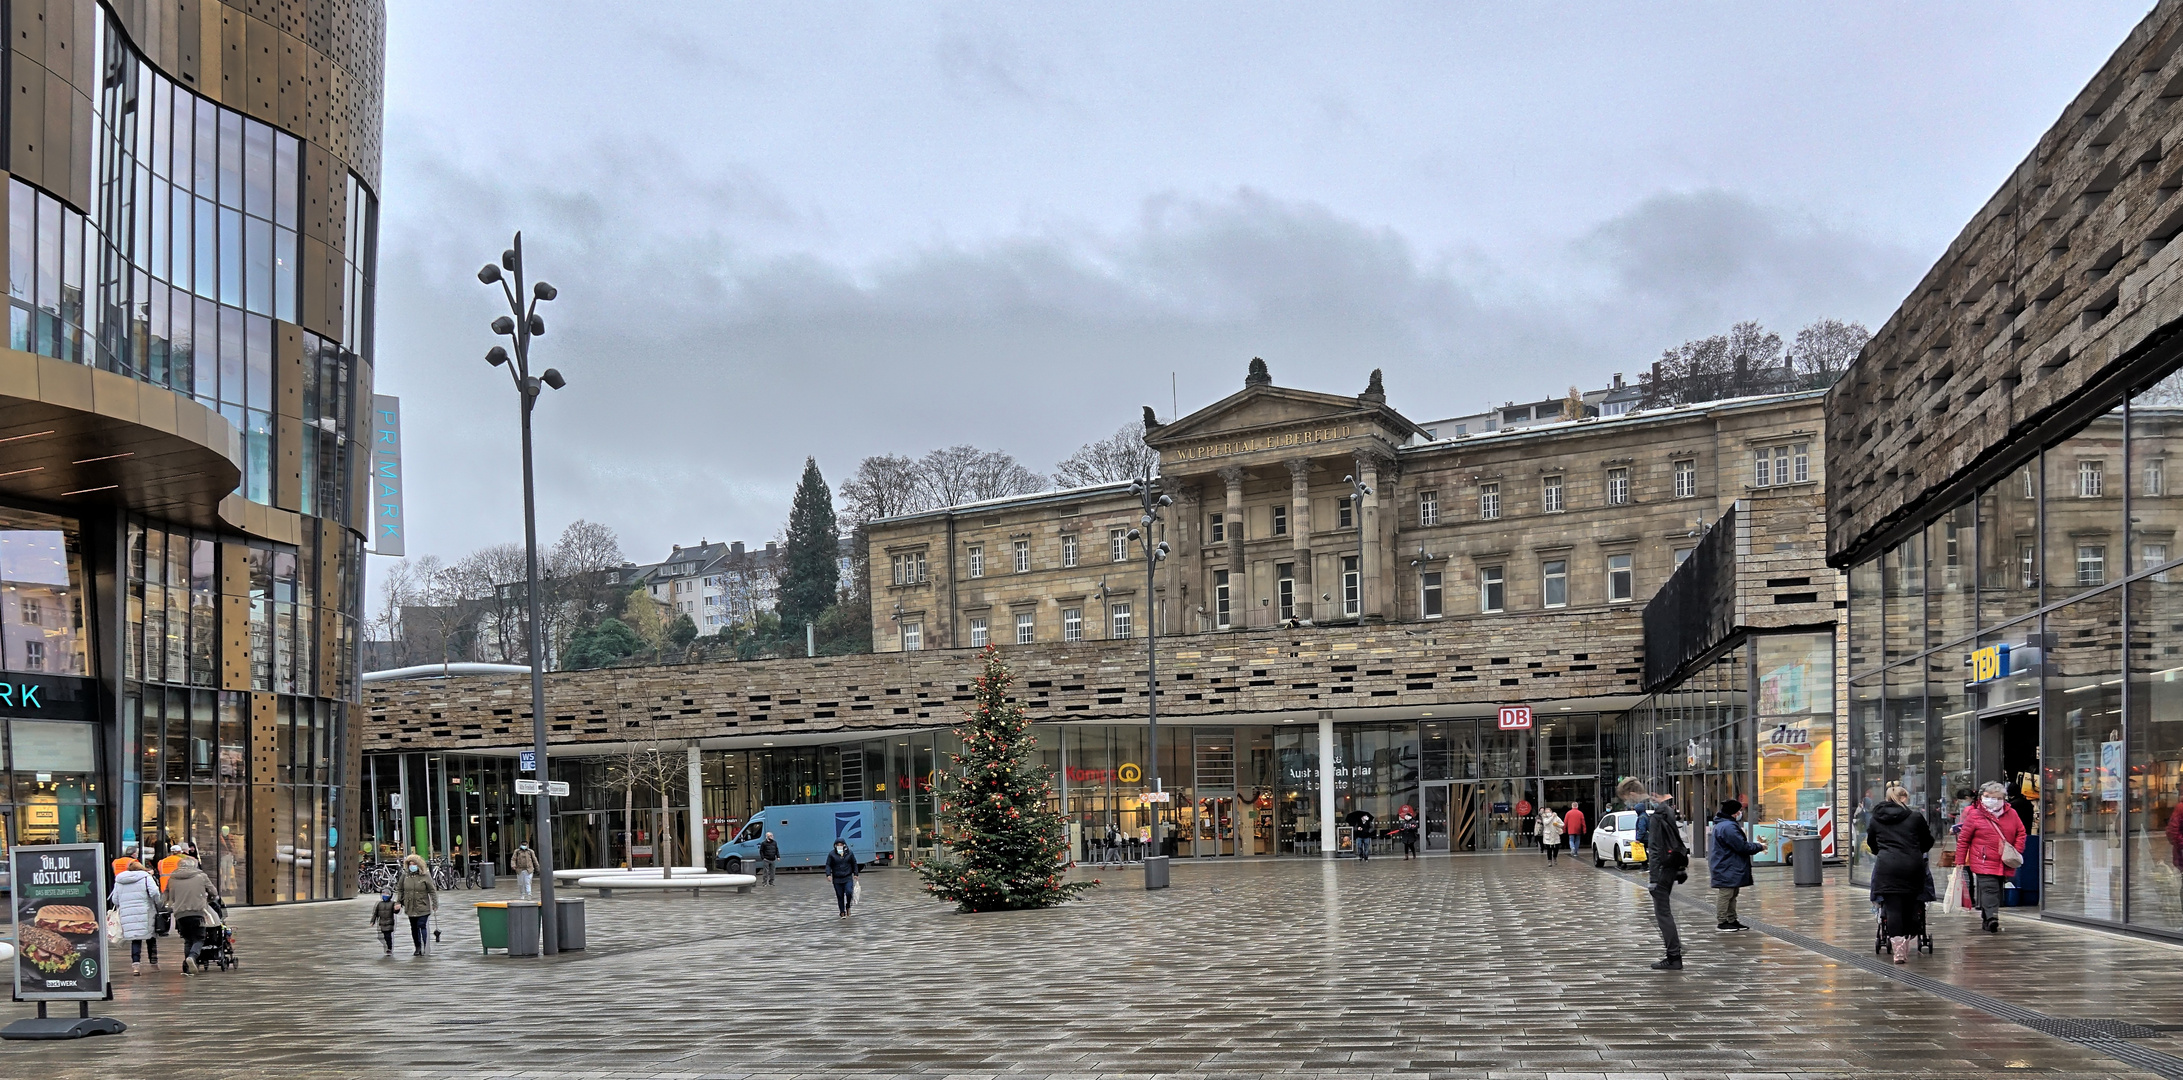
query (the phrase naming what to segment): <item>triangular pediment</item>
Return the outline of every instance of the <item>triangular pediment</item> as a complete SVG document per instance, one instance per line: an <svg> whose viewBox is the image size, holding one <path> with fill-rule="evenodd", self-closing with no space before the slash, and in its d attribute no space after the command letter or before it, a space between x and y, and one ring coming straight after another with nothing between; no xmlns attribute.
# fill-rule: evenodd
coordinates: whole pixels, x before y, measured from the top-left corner
<svg viewBox="0 0 2183 1080"><path fill-rule="evenodd" d="M1382 427L1407 435L1418 430L1414 424L1384 404L1359 398L1269 385L1250 386L1230 396L1147 433L1145 442L1156 449L1182 442L1322 421L1376 419Z"/></svg>

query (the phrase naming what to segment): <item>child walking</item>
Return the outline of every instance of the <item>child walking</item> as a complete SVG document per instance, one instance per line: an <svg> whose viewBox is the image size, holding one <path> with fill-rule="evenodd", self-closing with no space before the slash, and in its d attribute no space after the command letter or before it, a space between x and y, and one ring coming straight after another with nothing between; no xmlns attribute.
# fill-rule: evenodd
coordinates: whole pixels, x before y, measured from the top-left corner
<svg viewBox="0 0 2183 1080"><path fill-rule="evenodd" d="M397 907L391 894L383 893L372 914L372 923L381 938L386 956L392 956L392 945Z"/></svg>

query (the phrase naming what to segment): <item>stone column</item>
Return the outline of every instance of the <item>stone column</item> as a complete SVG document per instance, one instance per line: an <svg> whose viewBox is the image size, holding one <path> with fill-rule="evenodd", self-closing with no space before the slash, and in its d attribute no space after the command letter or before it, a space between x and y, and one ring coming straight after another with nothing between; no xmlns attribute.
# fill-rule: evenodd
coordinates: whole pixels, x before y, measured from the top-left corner
<svg viewBox="0 0 2183 1080"><path fill-rule="evenodd" d="M1247 473L1239 466L1227 466L1217 472L1225 486L1224 530L1229 581L1230 626L1246 626L1251 590L1244 552L1244 522L1243 487Z"/></svg>
<svg viewBox="0 0 2183 1080"><path fill-rule="evenodd" d="M1383 617L1384 591L1380 584L1383 556L1379 508L1380 460L1376 455L1361 453L1355 456L1355 474L1358 480L1369 489L1369 493L1362 495L1358 509L1360 532L1360 612L1363 620L1377 620Z"/></svg>
<svg viewBox="0 0 2183 1080"><path fill-rule="evenodd" d="M1322 717L1319 721L1318 739L1319 747L1319 818L1321 854L1327 858L1335 857L1338 847L1338 828L1335 811L1334 797L1336 789L1334 728L1332 717Z"/></svg>
<svg viewBox="0 0 2183 1080"><path fill-rule="evenodd" d="M1294 615L1299 620L1311 620L1314 611L1313 570L1312 559L1309 475L1313 464L1307 459L1291 459L1285 462L1292 479L1290 517L1289 526L1294 556Z"/></svg>
<svg viewBox="0 0 2183 1080"><path fill-rule="evenodd" d="M711 867L709 844L704 831L704 791L701 752L697 745L687 747L687 779L690 803L688 810L691 859L690 865Z"/></svg>

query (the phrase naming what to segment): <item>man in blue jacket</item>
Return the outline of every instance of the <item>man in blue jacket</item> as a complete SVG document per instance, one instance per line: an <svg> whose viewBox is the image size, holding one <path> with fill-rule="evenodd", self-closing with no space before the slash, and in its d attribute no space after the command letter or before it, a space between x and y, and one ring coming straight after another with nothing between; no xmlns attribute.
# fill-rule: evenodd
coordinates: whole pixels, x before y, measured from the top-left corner
<svg viewBox="0 0 2183 1080"><path fill-rule="evenodd" d="M1748 930L1737 917L1736 903L1739 889L1753 885L1751 857L1764 850L1764 846L1746 838L1740 824L1745 809L1740 802L1732 799L1722 803L1711 830L1709 855L1710 883L1716 894L1717 931L1727 933Z"/></svg>

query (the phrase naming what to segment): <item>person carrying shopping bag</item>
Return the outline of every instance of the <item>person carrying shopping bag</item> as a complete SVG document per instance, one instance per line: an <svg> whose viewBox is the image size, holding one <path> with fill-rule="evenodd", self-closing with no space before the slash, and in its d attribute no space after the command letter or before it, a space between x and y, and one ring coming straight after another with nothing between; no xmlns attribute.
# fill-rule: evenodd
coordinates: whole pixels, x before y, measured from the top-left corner
<svg viewBox="0 0 2183 1080"><path fill-rule="evenodd" d="M1983 929L1992 934L2002 931L1998 915L2004 883L2022 864L2026 830L2019 816L2006 800L2006 787L1997 781L1982 784L1980 800L1964 810L1957 825L1957 861L1971 874L1972 903L1980 913Z"/></svg>

